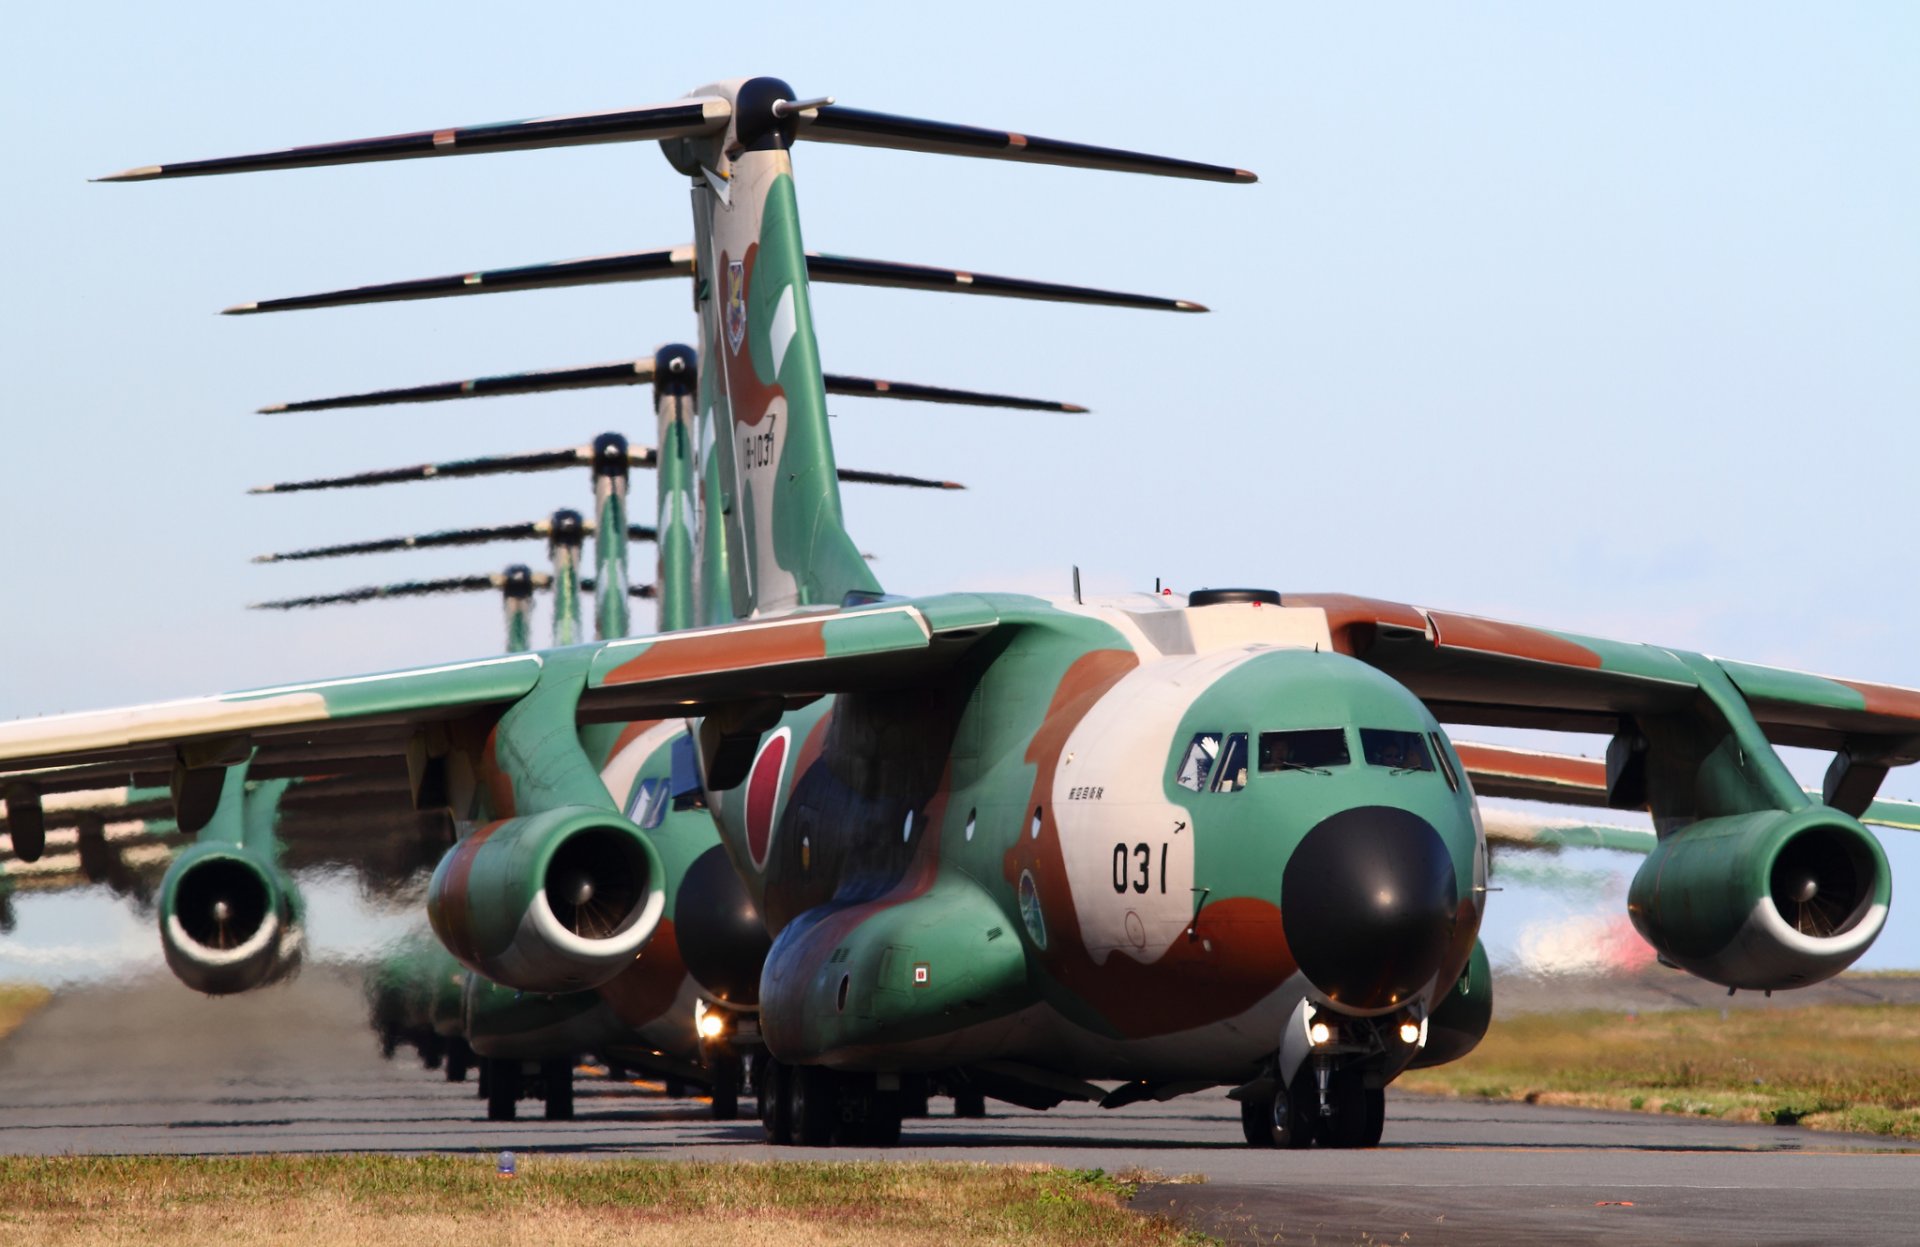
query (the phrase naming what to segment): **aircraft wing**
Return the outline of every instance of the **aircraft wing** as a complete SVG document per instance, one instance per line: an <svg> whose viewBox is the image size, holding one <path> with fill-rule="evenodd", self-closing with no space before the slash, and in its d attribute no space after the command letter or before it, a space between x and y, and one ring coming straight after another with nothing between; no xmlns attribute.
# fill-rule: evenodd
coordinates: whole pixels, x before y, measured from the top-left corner
<svg viewBox="0 0 1920 1247"><path fill-rule="evenodd" d="M0 795L39 811L46 794L176 774L177 768L215 768L252 752L251 774L263 777L346 772L394 764L422 725L478 716L497 716L542 683L550 651L268 688L195 699L0 724ZM584 722L702 714L727 705L804 701L824 694L883 686L935 670L998 622L991 604L966 594L797 614L585 646L591 662L555 664L577 674L577 718Z"/></svg>
<svg viewBox="0 0 1920 1247"><path fill-rule="evenodd" d="M1345 595L1287 595L1285 605L1323 608L1335 647L1392 675L1421 697L1442 722L1613 735L1628 721L1713 712L1752 722L1771 744L1833 750L1839 763L1829 776L1825 801L1853 813L1867 806L1887 768L1920 760L1920 691L1729 661L1676 649L1615 641Z"/></svg>
<svg viewBox="0 0 1920 1247"><path fill-rule="evenodd" d="M1607 805L1606 764L1602 759L1466 741L1453 742L1478 796L1529 800L1568 805L1603 807ZM1863 823L1903 830L1920 830L1920 803L1889 799L1874 799L1858 817ZM1505 834L1520 825L1502 814L1501 836L1496 837L1494 811L1486 811L1488 840L1543 844L1556 842L1550 831L1543 837L1529 837L1526 833ZM1589 847L1636 848L1629 838L1616 843L1595 842ZM1652 833L1620 828L1612 829L1647 836L1646 845L1650 848ZM1536 825L1545 829L1556 825L1551 820L1538 820ZM1824 794L1810 788L1807 795L1819 801ZM1568 827L1597 825L1569 822ZM1562 842L1569 846L1578 842L1576 838Z"/></svg>

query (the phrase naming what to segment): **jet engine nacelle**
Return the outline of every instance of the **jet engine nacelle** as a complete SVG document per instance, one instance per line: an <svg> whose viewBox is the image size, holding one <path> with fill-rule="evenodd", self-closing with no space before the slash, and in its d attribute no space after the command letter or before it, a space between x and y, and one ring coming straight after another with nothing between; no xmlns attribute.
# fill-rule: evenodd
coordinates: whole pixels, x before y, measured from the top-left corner
<svg viewBox="0 0 1920 1247"><path fill-rule="evenodd" d="M188 848L173 862L162 880L157 906L162 946L168 966L185 985L213 996L247 991L281 979L298 967L302 945L298 900L291 884L270 861L239 845L204 841Z"/></svg>
<svg viewBox="0 0 1920 1247"><path fill-rule="evenodd" d="M1823 980L1850 966L1871 944L1886 922L1891 876L1879 843L1856 820L1828 807L1816 807L1795 812L1767 811L1702 820L1665 835L1637 872L1629 890L1629 912L1636 929L1666 961L1721 986L1753 990L1793 989Z"/></svg>
<svg viewBox="0 0 1920 1247"><path fill-rule="evenodd" d="M441 859L428 889L428 918L438 938L463 965L498 984L524 991L552 993L588 990L607 982L630 964L658 925L665 906L662 860L645 834L635 824L611 811L575 805L486 825L459 842Z"/></svg>

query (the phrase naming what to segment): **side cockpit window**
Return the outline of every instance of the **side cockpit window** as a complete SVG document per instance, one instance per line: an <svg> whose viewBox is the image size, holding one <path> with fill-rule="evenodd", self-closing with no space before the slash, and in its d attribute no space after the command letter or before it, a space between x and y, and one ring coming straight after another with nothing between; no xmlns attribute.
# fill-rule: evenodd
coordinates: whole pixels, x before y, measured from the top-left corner
<svg viewBox="0 0 1920 1247"><path fill-rule="evenodd" d="M1228 793L1239 791L1246 786L1248 777L1248 738L1246 733L1235 733L1228 737L1222 752L1221 760L1216 768L1212 791Z"/></svg>
<svg viewBox="0 0 1920 1247"><path fill-rule="evenodd" d="M1259 768L1260 772L1303 771L1319 774L1330 774L1330 768L1349 765L1350 754L1345 731L1339 728L1262 732L1259 737Z"/></svg>
<svg viewBox="0 0 1920 1247"><path fill-rule="evenodd" d="M1458 792L1460 785L1453 765L1448 756L1446 749L1437 733L1428 733L1428 739L1433 748L1433 753L1439 764L1442 773L1451 791Z"/></svg>
<svg viewBox="0 0 1920 1247"><path fill-rule="evenodd" d="M1183 754L1176 775L1176 784L1196 792L1205 791L1209 777L1220 750L1222 738L1219 732L1201 732L1195 734Z"/></svg>
<svg viewBox="0 0 1920 1247"><path fill-rule="evenodd" d="M1362 728L1360 732L1363 755L1369 765L1385 767L1400 773L1433 771L1435 767L1425 738L1418 732Z"/></svg>

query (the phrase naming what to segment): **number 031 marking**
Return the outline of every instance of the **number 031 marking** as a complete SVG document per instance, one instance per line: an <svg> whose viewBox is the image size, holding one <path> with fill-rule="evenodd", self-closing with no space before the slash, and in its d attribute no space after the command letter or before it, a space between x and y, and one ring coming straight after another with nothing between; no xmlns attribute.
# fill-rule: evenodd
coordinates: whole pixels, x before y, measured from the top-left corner
<svg viewBox="0 0 1920 1247"><path fill-rule="evenodd" d="M1152 847L1146 843L1129 844L1119 843L1114 846L1112 882L1115 892L1121 895L1131 890L1142 895L1154 887L1153 875L1154 855ZM1164 842L1159 846L1158 861L1158 892L1164 894L1167 889L1168 845Z"/></svg>

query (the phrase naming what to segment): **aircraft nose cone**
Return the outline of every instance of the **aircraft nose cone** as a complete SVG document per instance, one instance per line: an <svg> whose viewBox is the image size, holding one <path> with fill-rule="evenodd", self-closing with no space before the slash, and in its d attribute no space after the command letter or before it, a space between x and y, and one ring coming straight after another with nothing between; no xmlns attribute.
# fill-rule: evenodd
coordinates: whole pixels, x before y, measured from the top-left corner
<svg viewBox="0 0 1920 1247"><path fill-rule="evenodd" d="M1456 874L1447 847L1431 823L1408 811L1383 805L1344 810L1321 821L1301 840L1284 869L1281 894L1283 927L1291 952L1304 976L1331 1001L1357 1009L1382 1009L1408 998L1436 973L1453 934L1458 903Z"/></svg>

